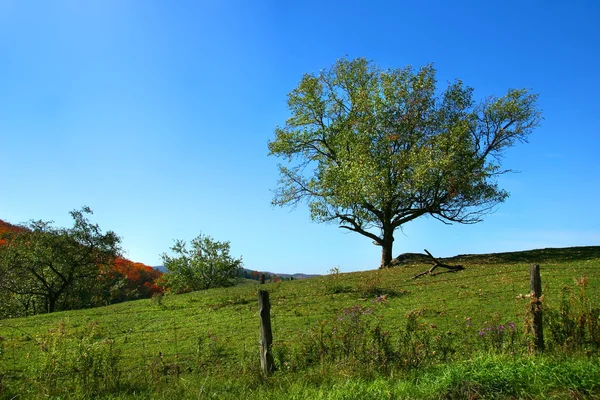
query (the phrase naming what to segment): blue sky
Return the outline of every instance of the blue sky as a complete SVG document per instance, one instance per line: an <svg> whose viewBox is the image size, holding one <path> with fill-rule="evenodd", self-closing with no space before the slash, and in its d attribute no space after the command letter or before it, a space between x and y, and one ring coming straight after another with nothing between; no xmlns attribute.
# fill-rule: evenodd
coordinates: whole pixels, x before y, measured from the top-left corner
<svg viewBox="0 0 600 400"><path fill-rule="evenodd" d="M600 119L600 7L596 1L344 1L244 1L62 0L50 1L0 0L0 161L3 169L0 190L0 218L15 224L32 219L54 220L60 226L70 225L68 211L88 204L94 211L93 221L120 234L128 258L152 265L161 265L160 254L168 250L174 239L190 240L201 232L231 243L233 256L242 256L247 268L280 272L325 273L334 266L346 271L373 269L379 266L380 249L360 235L310 221L307 207L276 209L269 204L278 178L277 159L267 156L267 142L287 117L286 96L298 83L302 74L330 67L339 57L367 57L383 68L434 63L440 87L457 78L475 88L475 98L503 95L510 88L528 88L540 94L539 104L545 119L526 144L514 147L505 155L504 166L521 172L503 176L499 182L512 196L480 225L448 226L426 217L405 225L396 235L394 254L427 250L438 256L582 245L600 245L599 181Z"/></svg>

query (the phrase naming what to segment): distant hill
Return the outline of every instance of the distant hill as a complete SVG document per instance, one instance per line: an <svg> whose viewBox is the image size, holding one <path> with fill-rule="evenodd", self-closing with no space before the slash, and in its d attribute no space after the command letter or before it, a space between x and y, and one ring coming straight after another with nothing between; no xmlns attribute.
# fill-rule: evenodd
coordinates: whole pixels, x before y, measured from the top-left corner
<svg viewBox="0 0 600 400"><path fill-rule="evenodd" d="M276 273L265 271L258 271L246 269L245 268L240 271L239 276L243 278L255 280L260 280L261 275L264 274L267 281L271 280L275 281L282 280L298 280L307 279L319 276L320 275L315 275L299 273L290 274L280 273Z"/></svg>
<svg viewBox="0 0 600 400"><path fill-rule="evenodd" d="M266 280L276 279L285 280L299 280L312 278L320 276L315 274L293 273L295 274L276 273L265 271L259 271L251 270L243 268L240 272L239 276L246 279L256 280L260 280L261 274L265 274ZM163 273L169 272L165 266L154 266L153 268Z"/></svg>
<svg viewBox="0 0 600 400"><path fill-rule="evenodd" d="M322 275L317 274L307 274L301 273L287 274L283 274L278 273L274 274L276 275L283 278L288 278L292 277L292 278L301 280L302 279L308 279L320 276Z"/></svg>

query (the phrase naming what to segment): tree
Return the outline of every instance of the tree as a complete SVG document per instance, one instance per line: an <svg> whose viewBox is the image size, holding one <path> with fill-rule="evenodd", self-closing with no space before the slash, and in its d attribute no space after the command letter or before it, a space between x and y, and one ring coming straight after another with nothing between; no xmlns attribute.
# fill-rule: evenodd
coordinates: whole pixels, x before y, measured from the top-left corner
<svg viewBox="0 0 600 400"><path fill-rule="evenodd" d="M31 306L35 312L53 312L58 309L89 307L101 269L109 265L119 252L120 239L112 230L103 234L97 224L92 224L85 215L93 213L89 207L69 212L75 222L72 228L54 228L50 222L32 221L21 231L4 235L5 243L0 249L0 291L7 293L22 304L27 314Z"/></svg>
<svg viewBox="0 0 600 400"><path fill-rule="evenodd" d="M175 254L174 258L163 252L162 257L167 272L162 276L162 285L178 293L220 287L225 287L234 285L237 279L239 271L242 267L242 260L230 257L230 243L215 241L209 236L201 234L191 241L191 249L186 248L186 241L176 240L171 249Z"/></svg>
<svg viewBox="0 0 600 400"><path fill-rule="evenodd" d="M288 107L291 114L284 126L275 128L275 139L268 143L270 154L283 158L287 165L279 165L280 179L272 204L282 206L307 201L312 219L319 222L338 222L340 227L366 236L382 247L381 268L391 264L395 230L411 220L427 215L447 223L476 223L507 198L508 193L497 186L497 176L510 171L501 167L503 151L519 142L524 142L541 120L541 113L536 107L537 96L523 89L511 90L501 98L490 97L477 104L473 99L473 89L457 80L440 93L436 89L435 70L431 64L416 71L411 68L382 70L367 60L360 58L353 60L341 59L332 67L317 74L305 74L299 84L288 96Z"/></svg>
<svg viewBox="0 0 600 400"><path fill-rule="evenodd" d="M160 293L164 290L156 284L161 277L163 273L150 266L137 262L133 262L118 255L114 260L109 267L103 271L102 276L99 283L101 287L99 299L103 304L108 304L151 297L156 294Z"/></svg>

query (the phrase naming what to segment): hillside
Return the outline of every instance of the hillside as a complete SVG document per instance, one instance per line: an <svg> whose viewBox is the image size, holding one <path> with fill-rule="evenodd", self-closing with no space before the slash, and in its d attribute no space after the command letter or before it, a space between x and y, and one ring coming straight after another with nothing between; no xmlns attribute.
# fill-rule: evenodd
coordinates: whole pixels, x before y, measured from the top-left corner
<svg viewBox="0 0 600 400"><path fill-rule="evenodd" d="M433 374L432 368L452 367L471 351L487 344L481 332L495 324L503 331L509 327L522 333L528 317L529 269L531 263L540 263L545 306L559 308L564 296L579 295L585 289L587 301L597 306L600 301L600 246L481 255L464 255L451 258L467 267L464 271L410 279L429 266L417 263L391 269L320 276L312 279L217 289L129 302L105 307L0 321L0 334L4 350L0 359L0 370L8 371L8 387L22 388L33 378L31 365L47 365L49 354L42 349L49 343L62 343L77 350L91 328L94 337L109 341L120 353L121 380L139 385L139 390L160 391L166 398L177 393L193 396L203 387L217 397L236 398L236 390L256 396L282 396L298 378L307 385L301 392L314 394L317 387L336 383L344 387L347 377L371 379L382 372L365 375L360 366L340 361L335 364L300 362L304 354L318 354L313 345L328 345L328 339L318 336L327 333L333 339L347 318L358 318L350 327L377 323L384 335L407 330L407 314L418 320L419 335L430 335L430 346L441 338L462 351L449 350L444 359L439 358L443 347L435 347L418 368ZM279 370L273 378L283 393L255 381L258 359L258 320L256 298L258 288L270 291L275 358ZM528 349L523 338L512 342L512 352L524 358L521 365L527 365ZM219 378L225 371L235 371L239 384ZM155 381L151 385L139 383L141 370ZM367 330L347 337L368 337L376 331ZM589 374L598 374L599 368L585 364ZM397 376L410 377L414 366ZM193 389L183 389L186 381ZM596 382L600 382L600 376L592 375Z"/></svg>

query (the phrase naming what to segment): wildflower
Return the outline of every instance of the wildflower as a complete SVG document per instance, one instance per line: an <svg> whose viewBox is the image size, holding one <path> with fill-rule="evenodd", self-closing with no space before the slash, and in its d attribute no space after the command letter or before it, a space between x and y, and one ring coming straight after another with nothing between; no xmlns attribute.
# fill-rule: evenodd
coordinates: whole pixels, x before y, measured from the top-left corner
<svg viewBox="0 0 600 400"><path fill-rule="evenodd" d="M504 325L499 325L498 327L498 331L503 332L505 329Z"/></svg>
<svg viewBox="0 0 600 400"><path fill-rule="evenodd" d="M482 337L486 336L485 335L485 331L484 330L480 330L479 332L479 336Z"/></svg>
<svg viewBox="0 0 600 400"><path fill-rule="evenodd" d="M515 324L512 322L510 322L509 325L509 327L511 330L515 330Z"/></svg>
<svg viewBox="0 0 600 400"><path fill-rule="evenodd" d="M385 303L387 300L387 295L382 295L380 296L376 296L374 300L375 303Z"/></svg>
<svg viewBox="0 0 600 400"><path fill-rule="evenodd" d="M471 318L472 317L468 317L466 321L466 325L470 327L472 325Z"/></svg>

